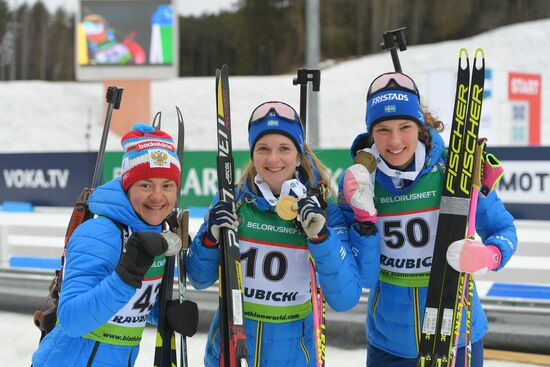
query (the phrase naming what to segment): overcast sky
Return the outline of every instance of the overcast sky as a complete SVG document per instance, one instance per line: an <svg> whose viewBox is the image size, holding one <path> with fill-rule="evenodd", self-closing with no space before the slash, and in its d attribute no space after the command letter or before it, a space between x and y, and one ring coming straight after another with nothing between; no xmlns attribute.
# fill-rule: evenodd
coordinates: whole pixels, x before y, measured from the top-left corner
<svg viewBox="0 0 550 367"><path fill-rule="evenodd" d="M238 0L177 0L177 9L179 14L184 15L200 15L204 13L216 13L222 10L230 10ZM78 2L80 0L41 0L51 12L55 11L59 6L63 7L68 11L76 11ZM35 0L7 0L8 5L11 7L15 7L20 5L25 2L31 4L37 1Z"/></svg>

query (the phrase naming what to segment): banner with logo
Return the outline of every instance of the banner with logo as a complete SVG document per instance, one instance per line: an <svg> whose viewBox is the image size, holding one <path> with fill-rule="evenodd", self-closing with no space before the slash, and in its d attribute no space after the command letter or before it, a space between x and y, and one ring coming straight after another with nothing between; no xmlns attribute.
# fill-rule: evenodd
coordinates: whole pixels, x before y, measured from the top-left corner
<svg viewBox="0 0 550 367"><path fill-rule="evenodd" d="M2 176L0 183L0 203L7 201L20 201L29 202L37 206L63 206L70 207L74 205L83 188L91 185L93 172L95 165L97 153L85 152L87 153L33 153L11 154L0 154L0 169Z"/></svg>
<svg viewBox="0 0 550 367"><path fill-rule="evenodd" d="M96 153L49 153L27 154L0 154L0 168L2 176L0 183L0 204L4 201L26 201L38 206L59 206L72 207L83 188L91 184L96 157ZM511 147L509 148L489 148L503 164L505 174L497 188L499 196L516 219L550 220L550 147ZM217 189L216 153L212 151L193 151L185 153L183 168L181 191L181 199L182 207L208 207ZM339 177L352 162L348 149L323 149L316 151L317 156L327 167L331 174L332 187L336 190ZM119 175L122 156L122 152L106 152L103 165L103 183ZM234 151L236 176L238 178L251 157L249 151Z"/></svg>
<svg viewBox="0 0 550 367"><path fill-rule="evenodd" d="M216 151L194 151L192 152L185 152L182 174L181 195L181 202L183 207L208 207L217 189ZM349 150L339 149L324 149L315 152L317 156L327 167L331 173L332 186L337 189L337 180L342 172L352 163ZM103 178L105 182L120 175L120 168L123 152L106 152L103 167ZM236 179L237 181L250 158L250 151L239 150L233 152L235 166Z"/></svg>
<svg viewBox="0 0 550 367"><path fill-rule="evenodd" d="M489 151L495 154L502 164L504 169L504 175L497 188L498 195L503 201L507 208L516 219L539 220L550 220L550 147L511 147L509 148L490 148Z"/></svg>

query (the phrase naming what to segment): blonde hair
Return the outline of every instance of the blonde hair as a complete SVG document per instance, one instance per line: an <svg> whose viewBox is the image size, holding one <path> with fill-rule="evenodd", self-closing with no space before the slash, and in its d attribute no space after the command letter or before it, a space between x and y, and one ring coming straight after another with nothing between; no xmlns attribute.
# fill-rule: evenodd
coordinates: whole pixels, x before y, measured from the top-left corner
<svg viewBox="0 0 550 367"><path fill-rule="evenodd" d="M305 175L304 179L309 182L309 187L314 188L318 186L323 185L325 189L321 192L325 192L325 200L334 193L331 184L329 172L327 168L316 156L307 143L304 143L304 147L305 155L299 155L299 160L301 171ZM252 192L258 195L260 194L255 185L254 184L254 179L257 173L252 159L251 158L245 167L237 184L240 189L246 182ZM321 179L317 182L316 182L315 178L314 167Z"/></svg>

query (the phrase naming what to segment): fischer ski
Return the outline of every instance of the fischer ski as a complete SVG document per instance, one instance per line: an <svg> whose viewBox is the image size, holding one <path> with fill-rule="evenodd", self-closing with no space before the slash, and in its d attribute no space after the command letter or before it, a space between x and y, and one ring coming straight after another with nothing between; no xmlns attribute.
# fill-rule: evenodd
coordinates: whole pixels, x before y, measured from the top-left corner
<svg viewBox="0 0 550 367"><path fill-rule="evenodd" d="M244 322L242 276L240 261L240 252L237 233L234 229L222 228L220 235L219 294L220 324L220 367L243 367L248 366L248 357ZM217 162L218 189L220 200L228 201L235 209L234 184L234 163L232 155L230 107L229 95L228 72L228 65L223 65L221 69L216 69L216 94L218 147Z"/></svg>
<svg viewBox="0 0 550 367"><path fill-rule="evenodd" d="M447 264L446 256L447 248L452 242L465 238L466 234L472 189L472 181L478 137L484 82L485 65L483 51L477 48L473 62L471 75L467 50L461 49L459 53L459 60L455 101L449 147L449 156L447 161L441 199L440 210L424 317L419 345L419 355L416 366L425 367L435 366L440 367L449 367L456 356L456 350L453 346L453 341L460 330L462 311L461 297L465 289L465 277Z"/></svg>
<svg viewBox="0 0 550 367"><path fill-rule="evenodd" d="M85 187L77 199L69 221L65 236L63 252L61 258L61 267L56 271L49 288L49 294L39 310L36 311L33 318L35 325L40 329L41 333L40 342L54 328L57 321L57 308L59 300L66 252L69 241L73 233L79 225L89 219L93 216L88 207L88 201L93 191L100 183L103 165L103 160L113 109L119 109L123 91L123 89L112 86L107 88L106 99L108 106L99 149L93 175L91 187Z"/></svg>

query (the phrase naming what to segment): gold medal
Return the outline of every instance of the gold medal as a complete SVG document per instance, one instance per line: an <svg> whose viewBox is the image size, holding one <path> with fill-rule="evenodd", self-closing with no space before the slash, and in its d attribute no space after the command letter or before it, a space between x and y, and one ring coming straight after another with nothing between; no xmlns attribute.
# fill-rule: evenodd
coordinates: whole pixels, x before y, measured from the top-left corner
<svg viewBox="0 0 550 367"><path fill-rule="evenodd" d="M376 168L376 159L374 155L372 153L361 150L357 152L354 162L356 164L360 164L367 168L367 169L371 174Z"/></svg>
<svg viewBox="0 0 550 367"><path fill-rule="evenodd" d="M279 217L284 220L292 220L297 217L298 211L293 209L294 205L298 202L298 199L292 196L285 196L281 197L276 205L276 211Z"/></svg>

